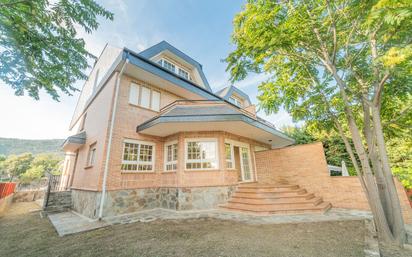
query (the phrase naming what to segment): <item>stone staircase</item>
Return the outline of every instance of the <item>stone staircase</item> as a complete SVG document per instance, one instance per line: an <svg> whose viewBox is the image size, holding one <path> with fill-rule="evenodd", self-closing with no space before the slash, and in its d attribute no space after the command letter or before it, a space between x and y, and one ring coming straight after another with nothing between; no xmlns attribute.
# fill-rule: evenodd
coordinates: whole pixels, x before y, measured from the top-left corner
<svg viewBox="0 0 412 257"><path fill-rule="evenodd" d="M55 213L56 212L63 212L67 211L71 208L72 202L71 195L71 191L58 191L56 192L50 192L48 196L48 199L45 197L43 205L43 210L49 213L51 212Z"/></svg>
<svg viewBox="0 0 412 257"><path fill-rule="evenodd" d="M291 214L314 213L319 213L323 214L331 208L331 204L323 201L321 197L317 197L312 193L307 192L307 190L299 187L299 185L281 184L272 185L268 184L250 183L243 184L240 184L237 189L232 195L231 199L225 204L219 207L228 210L247 212L251 213L264 215L277 214Z"/></svg>

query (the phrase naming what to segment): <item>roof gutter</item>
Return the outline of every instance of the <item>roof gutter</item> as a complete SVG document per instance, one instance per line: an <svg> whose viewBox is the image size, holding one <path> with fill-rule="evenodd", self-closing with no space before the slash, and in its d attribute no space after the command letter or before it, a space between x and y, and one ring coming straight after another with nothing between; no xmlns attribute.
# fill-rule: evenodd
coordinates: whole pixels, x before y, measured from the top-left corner
<svg viewBox="0 0 412 257"><path fill-rule="evenodd" d="M103 210L106 196L107 178L109 168L109 164L111 149L113 133L115 118L117 107L118 97L119 93L120 81L127 63L129 63L128 55L126 55L125 59L126 59L117 77L115 88L115 96L112 111L109 133L108 143L106 152L105 165L103 177L102 189L102 193L100 201L99 211L98 216L99 220L101 220L103 216Z"/></svg>

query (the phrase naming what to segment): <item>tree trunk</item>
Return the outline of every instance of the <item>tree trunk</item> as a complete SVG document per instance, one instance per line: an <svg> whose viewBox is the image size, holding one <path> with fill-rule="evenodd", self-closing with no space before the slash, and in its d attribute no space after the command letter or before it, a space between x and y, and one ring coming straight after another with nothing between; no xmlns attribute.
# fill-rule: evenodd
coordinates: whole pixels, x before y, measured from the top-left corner
<svg viewBox="0 0 412 257"><path fill-rule="evenodd" d="M364 113L363 119L364 121L364 126L363 131L366 141L368 148L368 153L372 166L376 180L380 197L391 231L392 231L392 225L394 220L394 216L391 203L391 198L388 190L386 181L383 176L382 166L381 165L376 148L376 144L375 141L376 137L371 125L371 121L370 110L369 104L365 100L366 96L364 94L361 100Z"/></svg>
<svg viewBox="0 0 412 257"><path fill-rule="evenodd" d="M386 183L388 192L390 197L393 214L394 215L393 224L391 224L393 234L395 239L399 245L403 246L406 239L406 235L402 213L399 199L390 166L385 144L382 127L381 126L380 111L378 107L374 106L372 109L372 114L374 127L374 131L376 136L376 142L378 147L378 151L380 159L382 166L383 173L383 177Z"/></svg>

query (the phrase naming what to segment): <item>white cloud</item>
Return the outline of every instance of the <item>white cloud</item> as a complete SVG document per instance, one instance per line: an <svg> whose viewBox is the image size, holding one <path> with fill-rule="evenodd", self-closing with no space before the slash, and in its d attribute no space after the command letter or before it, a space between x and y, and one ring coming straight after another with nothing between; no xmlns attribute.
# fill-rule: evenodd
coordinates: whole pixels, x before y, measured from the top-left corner
<svg viewBox="0 0 412 257"><path fill-rule="evenodd" d="M52 100L50 96L43 92L39 95L41 100L37 101L27 96L15 96L13 90L2 82L0 82L0 104L1 102L0 115L1 119L0 126L0 137L20 138L31 139L62 138L67 137L68 127L78 95L78 92L73 96L62 96L59 102Z"/></svg>

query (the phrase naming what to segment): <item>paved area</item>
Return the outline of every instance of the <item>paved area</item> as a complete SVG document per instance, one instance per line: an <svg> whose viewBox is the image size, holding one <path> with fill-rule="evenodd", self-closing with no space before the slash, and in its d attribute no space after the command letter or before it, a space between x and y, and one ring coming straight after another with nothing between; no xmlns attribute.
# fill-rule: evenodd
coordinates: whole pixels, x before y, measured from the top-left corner
<svg viewBox="0 0 412 257"><path fill-rule="evenodd" d="M104 221L92 220L82 216L74 212L62 212L64 213L49 214L48 217L53 225L59 236L63 236L77 233L89 231L104 227L110 225Z"/></svg>
<svg viewBox="0 0 412 257"><path fill-rule="evenodd" d="M364 211L341 209L333 209L324 214L310 214L288 215L266 215L264 216L232 211L222 210L192 211L176 211L165 209L153 209L104 219L111 224L123 224L137 222L150 222L156 220L174 220L185 219L208 218L213 218L225 220L231 220L239 222L243 222L249 224L276 224L293 223L316 222L332 221L359 220L372 219L372 215L370 212Z"/></svg>

